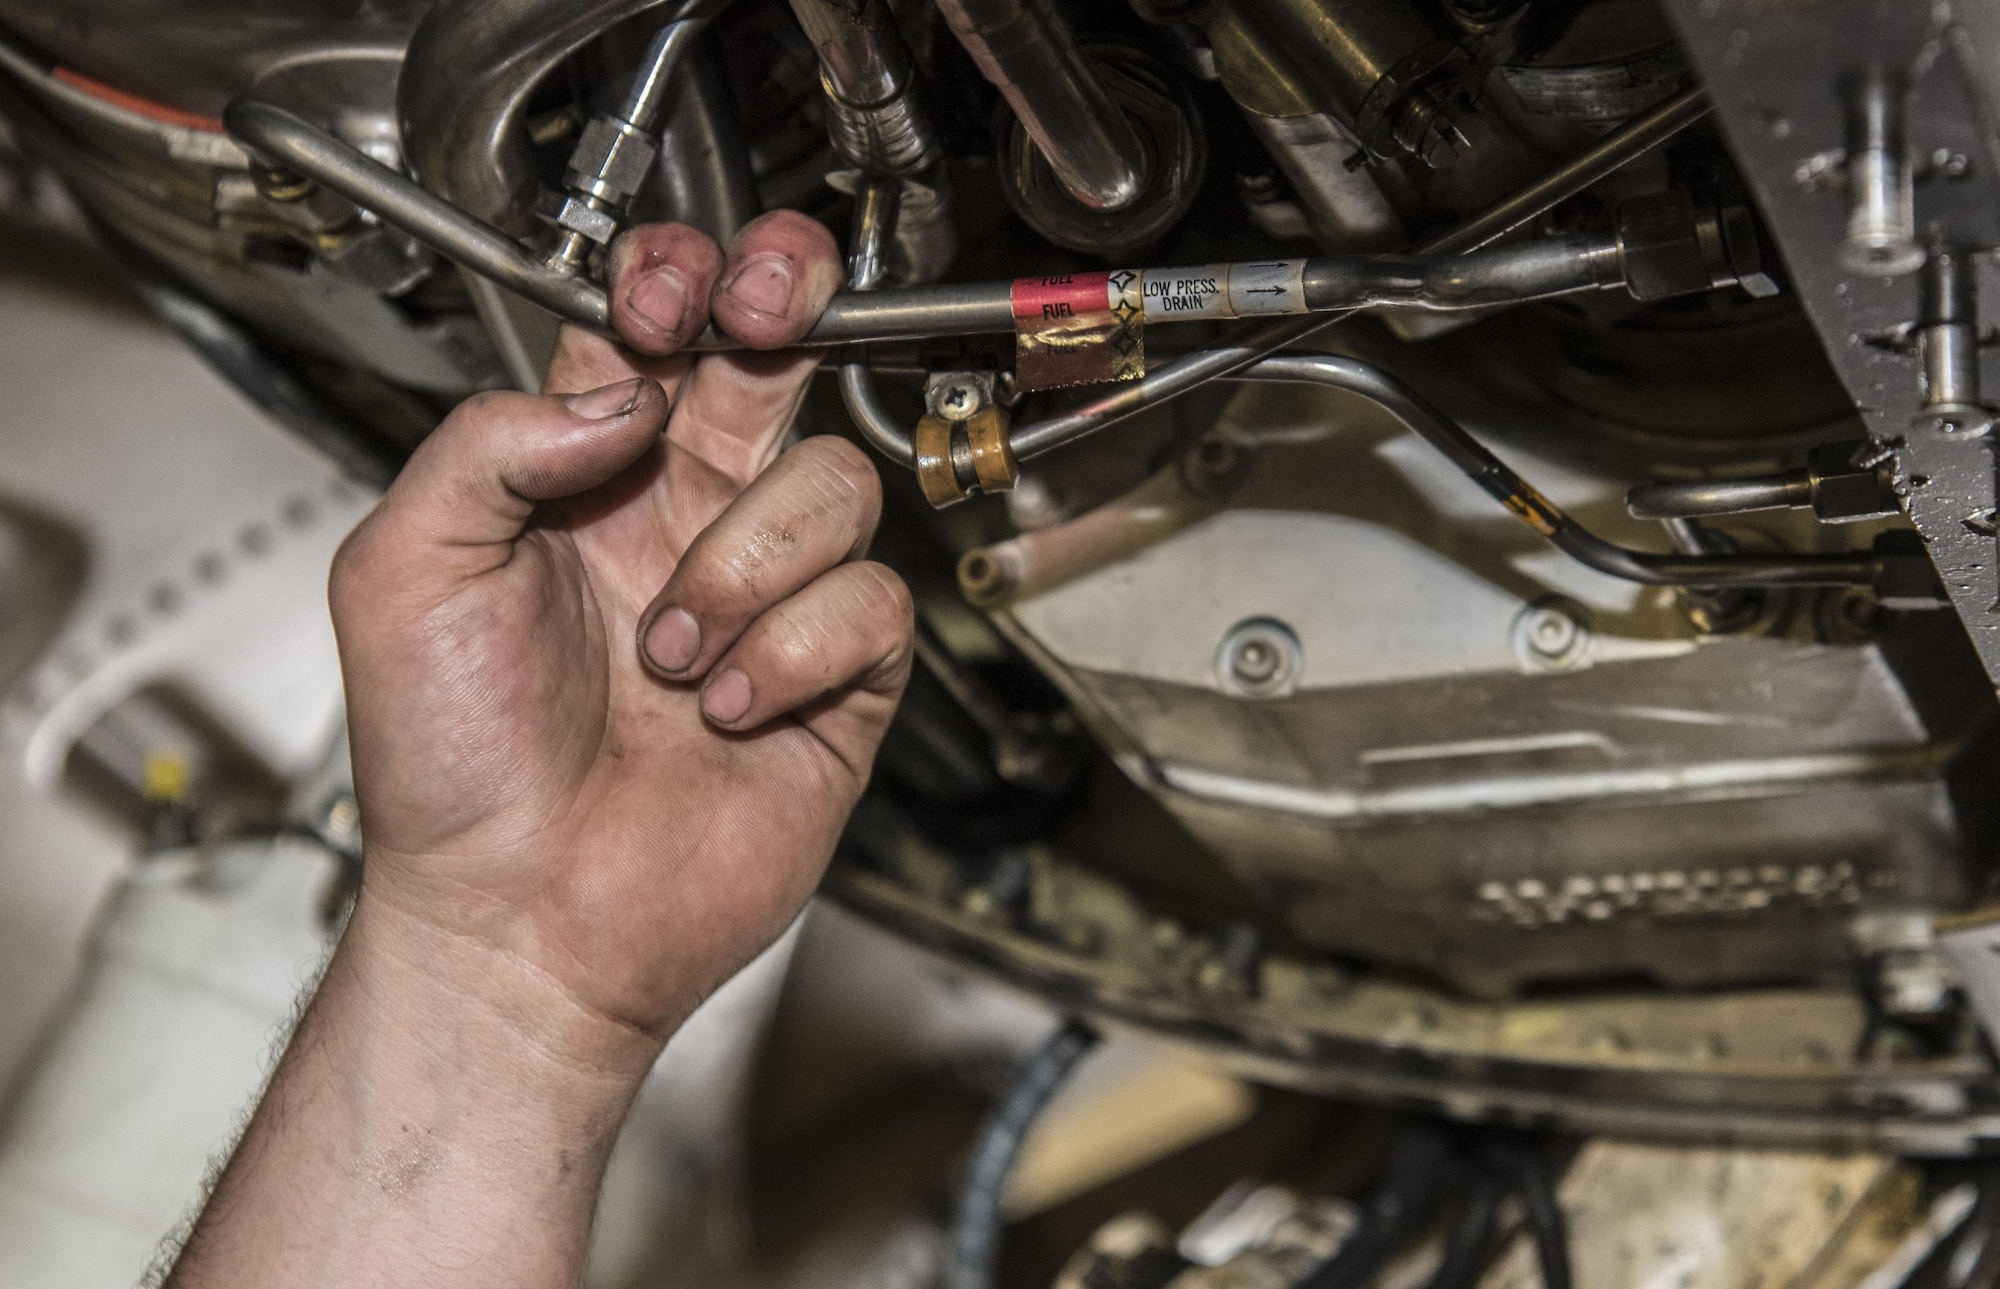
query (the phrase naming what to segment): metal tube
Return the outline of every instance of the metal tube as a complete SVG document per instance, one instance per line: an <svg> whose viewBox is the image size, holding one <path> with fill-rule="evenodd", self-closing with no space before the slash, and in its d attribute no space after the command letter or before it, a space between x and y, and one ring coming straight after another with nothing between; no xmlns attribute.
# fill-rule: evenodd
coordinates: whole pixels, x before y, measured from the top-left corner
<svg viewBox="0 0 2000 1289"><path fill-rule="evenodd" d="M900 94L909 81L913 61L884 0L866 0L858 5L844 5L825 0L790 0L794 14L817 52L828 90L855 108L877 106Z"/></svg>
<svg viewBox="0 0 2000 1289"><path fill-rule="evenodd" d="M1940 247L1931 251L1924 275L1919 335L1924 369L1923 411L1941 419L1962 418L1983 424L1990 418L1981 406L1976 280L1971 257L1959 251Z"/></svg>
<svg viewBox="0 0 2000 1289"><path fill-rule="evenodd" d="M1354 305L1393 302L1455 307L1608 284L1612 280L1608 246L1600 239L1560 239L1438 261L1436 255L1481 244L1532 215L1531 206L1566 196L1543 182L1425 247L1428 257L1310 260L1305 270L1309 307L1343 311L1331 317L1290 319L1264 331L1248 343L1189 356L1078 411L1017 431L1016 443L1034 454L1084 434L1331 323ZM549 269L506 235L287 111L254 101L241 101L224 114L232 134L265 154L338 192L467 267L579 324L606 331L609 317L602 288L584 278ZM960 334L1003 333L1013 329L1010 282L921 286L892 292L840 292L802 343L808 346ZM1563 168L1577 183L1591 182L1606 165L1607 146L1601 143L1590 166L1570 162ZM1665 136L1657 122L1620 132L1630 146L1650 147ZM696 347L721 349L731 342L710 333ZM1101 413L1107 403L1119 409L1114 416Z"/></svg>
<svg viewBox="0 0 2000 1289"><path fill-rule="evenodd" d="M476 218L517 236L534 231L531 208L539 186L532 150L521 121L534 88L567 57L628 18L661 5L662 0L440 0L422 17L406 49L398 79L398 118L406 161L423 186ZM476 276L468 283L478 312L517 385L536 389L555 340L556 321L541 308ZM688 16L702 0L673 6L681 16Z"/></svg>
<svg viewBox="0 0 2000 1289"><path fill-rule="evenodd" d="M1924 263L1925 252L1916 239L1912 168L1908 160L1904 124L1905 86L1878 66L1854 83L1849 94L1849 131L1846 175L1849 200L1849 217L1839 258L1842 268L1857 275L1902 275L1913 271Z"/></svg>
<svg viewBox="0 0 2000 1289"><path fill-rule="evenodd" d="M1669 99L1601 139L1540 178L1465 223L1422 245L1419 250L1432 253L1473 250L1505 235L1586 188L1705 117L1712 109L1701 89L1690 89Z"/></svg>
<svg viewBox="0 0 2000 1289"><path fill-rule="evenodd" d="M456 261L566 318L601 331L609 327L603 288L579 275L547 267L514 240L296 116L271 105L243 99L225 113L231 133L273 159L326 186ZM1437 308L1471 307L1617 285L1617 245L1607 236L1550 239L1463 255L1310 259L1300 270L1305 308L1322 312L1389 303ZM930 285L885 291L851 289L837 293L801 344L806 346L1009 332L1015 327L1011 282ZM735 342L710 330L692 346L699 351L730 348Z"/></svg>
<svg viewBox="0 0 2000 1289"><path fill-rule="evenodd" d="M645 191L635 201L633 217L642 220L651 214L650 202L658 201L661 216L695 226L725 246L740 228L761 213L761 205L728 86L722 74L717 39L712 32L703 37L670 86L659 133L660 150Z"/></svg>
<svg viewBox="0 0 2000 1289"><path fill-rule="evenodd" d="M709 25L708 17L684 18L665 24L654 36L618 111L619 118L642 131L651 131L671 90L675 72Z"/></svg>
<svg viewBox="0 0 2000 1289"><path fill-rule="evenodd" d="M1798 469L1781 473L1740 479L1655 482L1636 486L1627 493L1627 510L1634 518L1660 520L1730 515L1778 509L1811 507L1814 494L1808 470Z"/></svg>
<svg viewBox="0 0 2000 1289"><path fill-rule="evenodd" d="M850 289L856 292L870 292L887 274L887 251L892 240L901 183L893 178L880 177L866 182L857 193L848 268ZM914 470L916 461L912 437L881 404L872 373L864 359L842 363L837 379L847 410L863 437L896 464Z"/></svg>
<svg viewBox="0 0 2000 1289"><path fill-rule="evenodd" d="M941 144L917 93L912 56L885 0L863 0L852 6L829 0L790 0L795 15L818 54L827 112L827 135L844 160L866 172L915 176L932 168L941 156Z"/></svg>
<svg viewBox="0 0 2000 1289"><path fill-rule="evenodd" d="M581 276L550 267L504 233L281 108L250 100L237 100L226 108L223 119L232 136L273 160L308 177L362 207L468 269L571 320L600 331L609 331L608 306L603 288Z"/></svg>
<svg viewBox="0 0 2000 1289"><path fill-rule="evenodd" d="M1226 378L1310 383L1353 392L1378 405L1443 454L1458 469L1556 547L1587 566L1611 576L1648 585L1721 587L1785 585L1802 586L1875 584L1882 565L1872 553L1771 555L1688 555L1639 552L1620 547L1587 530L1534 489L1455 422L1393 376L1360 360L1334 355L1280 355L1263 359Z"/></svg>
<svg viewBox="0 0 2000 1289"><path fill-rule="evenodd" d="M1082 205L1109 212L1125 208L1141 197L1148 179L1148 159L1136 131L1085 58L1067 24L1048 0L938 0L938 8L988 81L1000 91L1066 191Z"/></svg>
<svg viewBox="0 0 2000 1289"><path fill-rule="evenodd" d="M1260 325L1246 331L1235 343L1185 356L1080 406L1015 429L1010 439L1020 460L1043 453L1181 395L1196 387L1334 324L1343 314ZM1709 105L1697 89L1676 96L1610 134L1542 178L1512 194L1484 212L1420 246L1419 252L1437 254L1474 250L1506 234L1660 144L1708 113Z"/></svg>

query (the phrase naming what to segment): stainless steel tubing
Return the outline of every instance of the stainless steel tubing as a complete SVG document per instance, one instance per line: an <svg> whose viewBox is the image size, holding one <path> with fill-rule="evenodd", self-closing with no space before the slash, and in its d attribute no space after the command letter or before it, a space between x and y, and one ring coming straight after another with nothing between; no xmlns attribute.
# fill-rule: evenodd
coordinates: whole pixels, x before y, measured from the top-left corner
<svg viewBox="0 0 2000 1289"><path fill-rule="evenodd" d="M1427 252L1469 251L1505 235L1586 188L1705 117L1712 110L1703 91L1697 88L1676 95L1611 133L1534 182L1507 197L1494 206L1419 248Z"/></svg>
<svg viewBox="0 0 2000 1289"><path fill-rule="evenodd" d="M1446 310L1522 301L1619 286L1624 282L1617 240L1609 234L1542 239L1460 254L1313 258L1305 262L1302 286L1308 309L1321 312L1387 305Z"/></svg>
<svg viewBox="0 0 2000 1289"><path fill-rule="evenodd" d="M893 237L901 182L889 177L878 177L865 182L856 195L854 223L849 259L850 290L858 292L872 291L887 274L887 252ZM916 459L911 435L881 404L873 375L864 358L841 363L838 374L839 389L851 418L864 438L896 464L914 470Z"/></svg>
<svg viewBox="0 0 2000 1289"><path fill-rule="evenodd" d="M693 17L666 23L654 36L617 114L622 120L642 131L652 131L671 91L676 71L693 50L709 23L707 17Z"/></svg>
<svg viewBox="0 0 2000 1289"><path fill-rule="evenodd" d="M1264 358L1226 377L1233 380L1309 383L1353 392L1378 405L1443 454L1457 468L1572 558L1610 576L1650 585L1721 587L1786 585L1803 586L1874 584L1882 567L1873 553L1773 555L1689 555L1640 552L1617 546L1582 527L1525 482L1465 430L1395 377L1357 359L1332 355L1279 355Z"/></svg>
<svg viewBox="0 0 2000 1289"><path fill-rule="evenodd" d="M405 156L422 185L479 219L516 234L530 231L529 212L537 186L530 148L521 120L529 95L545 75L576 50L621 21L659 5L663 0L442 0L420 21L406 52L398 82L398 111ZM677 16L690 17L713 7L680 5Z"/></svg>
<svg viewBox="0 0 2000 1289"><path fill-rule="evenodd" d="M608 306L603 288L579 275L549 267L513 238L281 108L252 100L237 100L225 110L224 121L231 135L257 152L341 195L480 276L518 293L565 318L600 331L609 330Z"/></svg>
<svg viewBox="0 0 2000 1289"><path fill-rule="evenodd" d="M939 10L986 77L1002 94L1066 191L1083 206L1108 211L1122 210L1143 195L1148 178L1148 159L1136 131L1085 58L1066 22L1048 0L938 0Z"/></svg>
<svg viewBox="0 0 2000 1289"><path fill-rule="evenodd" d="M1256 325L1231 344L1185 356L1091 401L1013 430L1012 442L1019 459L1041 454L1165 402L1265 355L1289 346L1339 321L1344 314L1333 314ZM1481 247L1525 223L1655 147L1707 114L1709 106L1699 91L1687 91L1606 136L1547 175L1510 195L1489 209L1417 248L1422 253L1466 252Z"/></svg>
<svg viewBox="0 0 2000 1289"><path fill-rule="evenodd" d="M561 317L599 331L609 331L608 307L603 287L581 275L550 269L514 239L284 109L248 99L232 104L224 116L232 135L256 150L335 191L474 272L526 297ZM878 294L839 292L801 343L802 347L1012 330L1010 282L918 286ZM692 347L703 350L730 348L733 343L710 330Z"/></svg>
<svg viewBox="0 0 2000 1289"><path fill-rule="evenodd" d="M659 134L661 148L640 201L658 200L660 216L692 225L726 245L735 232L762 212L747 152L742 143L735 106L721 68L717 37L711 32L704 35L671 83ZM649 207L635 203L635 217L644 217Z"/></svg>
<svg viewBox="0 0 2000 1289"><path fill-rule="evenodd" d="M1634 518L1668 520L1731 515L1778 509L1809 507L1813 501L1811 478L1805 469L1744 479L1655 482L1636 486L1627 493L1627 510Z"/></svg>
<svg viewBox="0 0 2000 1289"><path fill-rule="evenodd" d="M818 53L828 111L827 132L844 160L868 173L920 174L936 164L942 152L927 113L916 99L914 61L886 1L790 0L794 14Z"/></svg>
<svg viewBox="0 0 2000 1289"><path fill-rule="evenodd" d="M875 106L900 94L909 81L913 64L909 53L884 0L864 0L859 4L838 4L830 0L791 0L794 13L817 53L829 89L844 101L858 107Z"/></svg>
<svg viewBox="0 0 2000 1289"><path fill-rule="evenodd" d="M440 0L420 21L406 50L398 80L398 117L406 161L423 186L480 220L518 237L533 231L531 209L539 188L522 119L532 90L564 59L624 20L661 5L663 0ZM515 385L536 389L554 341L556 322L540 309L476 276L469 283L476 307ZM673 8L679 18L713 12L720 5L694 0Z"/></svg>
<svg viewBox="0 0 2000 1289"><path fill-rule="evenodd" d="M516 241L284 109L246 99L230 106L225 121L236 138L360 205L466 267L584 326L608 330L608 309L602 288L581 275L549 268ZM1324 312L1387 302L1449 308L1533 298L1618 284L1616 243L1606 237L1572 237L1447 257L1320 258L1306 261L1302 277L1306 307ZM801 343L806 346L1012 331L1014 325L1011 282L925 285L892 291L839 292ZM728 348L729 340L710 332L697 341L697 349Z"/></svg>

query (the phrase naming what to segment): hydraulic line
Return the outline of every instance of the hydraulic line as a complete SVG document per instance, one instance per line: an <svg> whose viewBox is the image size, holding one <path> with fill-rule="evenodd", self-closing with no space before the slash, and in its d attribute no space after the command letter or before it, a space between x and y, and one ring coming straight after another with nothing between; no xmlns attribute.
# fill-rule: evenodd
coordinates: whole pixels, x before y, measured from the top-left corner
<svg viewBox="0 0 2000 1289"><path fill-rule="evenodd" d="M1764 555L1758 554L1659 554L1634 551L1615 545L1584 528L1524 480L1452 420L1395 377L1359 360L1342 356L1313 354L1269 356L1224 377L1231 380L1310 383L1346 390L1377 404L1441 453L1464 474L1562 552L1597 571L1639 584L1708 587L1766 585L1875 585L1883 571L1882 559L1873 553Z"/></svg>
<svg viewBox="0 0 2000 1289"><path fill-rule="evenodd" d="M1619 246L1608 234L1544 239L1475 253L1322 258L1139 271L1144 279L1270 282L1240 293L1215 289L1188 297L1212 311L1189 316L1214 317L1213 309L1252 308L1285 313L1345 313L1374 304L1456 309L1612 287L1621 283ZM233 135L281 164L347 198L464 266L539 302L565 318L603 332L609 325L604 288L572 270L550 266L510 236L474 218L343 142L280 107L241 99L225 111ZM811 346L1010 332L1016 327L1013 282L992 282L837 292L801 345ZM734 343L709 331L691 347L701 350L731 348ZM1170 303L1157 306L1170 321L1175 315ZM1284 298L1259 300L1261 290Z"/></svg>
<svg viewBox="0 0 2000 1289"><path fill-rule="evenodd" d="M1627 499L1628 511L1636 518L1664 520L1721 516L1811 506L1813 499L1812 481L1806 470L1798 469L1779 474L1732 480L1702 480L1647 483L1630 489Z"/></svg>
<svg viewBox="0 0 2000 1289"><path fill-rule="evenodd" d="M1070 1018L1030 1057L981 1130L957 1198L944 1289L990 1289L994 1286L1006 1181L1036 1119L1078 1063L1100 1041L1097 1032L1083 1020Z"/></svg>
<svg viewBox="0 0 2000 1289"><path fill-rule="evenodd" d="M1261 357L1291 346L1341 320L1345 313L1246 325L1241 334L1224 345L1185 356L1080 405L1014 429L1012 439L1017 459L1038 455L1168 401ZM1654 148L1708 114L1709 105L1699 90L1687 90L1611 133L1545 175L1467 221L1419 246L1420 254L1447 254L1471 251L1489 244Z"/></svg>
<svg viewBox="0 0 2000 1289"><path fill-rule="evenodd" d="M1623 130L1470 224L1428 244L1415 256L1310 259L1297 266L1298 306L1321 317L1289 317L1248 342L1180 360L1111 396L1019 432L1040 452L1199 384L1256 352L1279 348L1361 307L1381 303L1453 309L1607 284L1561 278L1566 269L1601 270L1607 251L1558 239L1490 252L1485 258L1456 255L1489 241L1642 149L1656 143L1688 115L1686 108L1661 120L1660 110ZM224 118L234 138L372 212L462 265L580 325L607 331L608 308L602 287L583 275L549 266L513 238L282 108L248 99L230 105ZM809 346L1012 331L1014 323L1012 282L932 285L865 294L839 292L802 344ZM726 348L731 342L710 332L695 347Z"/></svg>

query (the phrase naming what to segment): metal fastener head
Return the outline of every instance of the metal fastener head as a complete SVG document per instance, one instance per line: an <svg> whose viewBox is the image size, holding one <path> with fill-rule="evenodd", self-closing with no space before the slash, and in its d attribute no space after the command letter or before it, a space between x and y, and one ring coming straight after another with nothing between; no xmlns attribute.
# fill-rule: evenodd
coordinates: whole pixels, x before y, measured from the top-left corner
<svg viewBox="0 0 2000 1289"><path fill-rule="evenodd" d="M1289 627L1271 618L1254 618L1238 624L1225 634L1218 647L1215 664L1219 681L1226 691L1245 697L1265 699L1286 696L1295 690L1303 657L1298 640Z"/></svg>
<svg viewBox="0 0 2000 1289"><path fill-rule="evenodd" d="M1563 599L1552 597L1526 605L1515 618L1511 634L1514 651L1524 667L1533 670L1548 671L1576 669L1588 665L1592 635L1581 607Z"/></svg>
<svg viewBox="0 0 2000 1289"><path fill-rule="evenodd" d="M925 384L925 406L931 414L952 422L966 422L995 401L994 374L990 372L958 371L932 373Z"/></svg>

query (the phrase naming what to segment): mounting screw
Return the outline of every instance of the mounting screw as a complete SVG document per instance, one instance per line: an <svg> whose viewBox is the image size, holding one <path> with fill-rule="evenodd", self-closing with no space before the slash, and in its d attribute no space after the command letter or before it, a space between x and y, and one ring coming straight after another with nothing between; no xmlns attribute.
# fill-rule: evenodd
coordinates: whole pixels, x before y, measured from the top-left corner
<svg viewBox="0 0 2000 1289"><path fill-rule="evenodd" d="M1531 670L1550 671L1578 669L1588 665L1592 635L1580 606L1558 598L1549 598L1526 605L1515 618L1511 634L1514 651L1524 667Z"/></svg>
<svg viewBox="0 0 2000 1289"><path fill-rule="evenodd" d="M1251 698L1284 697L1294 691L1303 658L1298 639L1287 626L1271 618L1254 618L1238 624L1223 636L1216 653L1216 670L1222 686L1228 692Z"/></svg>

